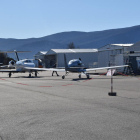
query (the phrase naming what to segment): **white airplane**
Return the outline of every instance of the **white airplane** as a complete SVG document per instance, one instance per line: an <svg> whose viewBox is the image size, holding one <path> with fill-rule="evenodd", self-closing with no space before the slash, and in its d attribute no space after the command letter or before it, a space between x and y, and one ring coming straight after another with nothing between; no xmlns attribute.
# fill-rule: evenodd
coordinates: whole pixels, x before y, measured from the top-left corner
<svg viewBox="0 0 140 140"><path fill-rule="evenodd" d="M89 78L90 78L88 73L86 72L98 70L109 69L115 69L121 67L126 67L129 65L124 65L116 66L108 67L92 68L86 69L88 68L83 67L83 65L81 61L81 59L74 59L69 61L69 62L68 64L66 60L66 56L64 53L65 68L63 69L49 68L51 69L41 68L25 67L25 69L32 70L43 70L52 71L65 72L65 75L62 75L62 79L64 79L66 75L70 72L75 73L79 73L79 78L81 78L81 73L85 74L89 80Z"/></svg>
<svg viewBox="0 0 140 140"><path fill-rule="evenodd" d="M31 73L34 72L35 72L35 76L37 77L37 71L41 71L42 70L35 69L33 70L28 68L27 70L26 67L35 68L35 63L34 63L35 61L31 59L27 59L19 60L18 54L16 53L30 52L28 51L18 51L14 50L16 51L1 52L0 53L12 53L14 52L16 56L16 62L12 60L9 62L9 65L1 66L1 68L7 67L10 68L14 68L16 69L8 70L10 69L4 70L0 70L0 72L7 72L9 73L9 77L11 77L12 73L22 73L29 72L29 77L31 77ZM43 67L42 64L41 60L38 59L39 66L40 68Z"/></svg>

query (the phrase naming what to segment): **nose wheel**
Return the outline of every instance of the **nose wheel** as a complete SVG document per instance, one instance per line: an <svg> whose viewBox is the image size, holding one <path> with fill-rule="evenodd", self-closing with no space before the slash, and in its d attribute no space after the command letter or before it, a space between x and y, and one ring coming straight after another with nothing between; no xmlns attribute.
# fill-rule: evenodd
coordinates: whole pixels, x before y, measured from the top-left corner
<svg viewBox="0 0 140 140"><path fill-rule="evenodd" d="M65 75L62 75L62 79L65 79Z"/></svg>
<svg viewBox="0 0 140 140"><path fill-rule="evenodd" d="M79 80L81 78L81 74L79 74Z"/></svg>
<svg viewBox="0 0 140 140"><path fill-rule="evenodd" d="M29 73L29 78L31 78L31 73Z"/></svg>

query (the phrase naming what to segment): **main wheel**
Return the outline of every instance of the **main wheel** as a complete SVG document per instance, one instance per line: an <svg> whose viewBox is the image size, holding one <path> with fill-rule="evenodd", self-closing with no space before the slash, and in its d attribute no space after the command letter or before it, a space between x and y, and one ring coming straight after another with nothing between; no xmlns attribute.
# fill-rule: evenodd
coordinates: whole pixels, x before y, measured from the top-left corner
<svg viewBox="0 0 140 140"><path fill-rule="evenodd" d="M9 79L11 76L11 71L9 74Z"/></svg>
<svg viewBox="0 0 140 140"><path fill-rule="evenodd" d="M79 74L79 78L81 78L81 74Z"/></svg>
<svg viewBox="0 0 140 140"><path fill-rule="evenodd" d="M37 77L37 72L35 72L35 77Z"/></svg>
<svg viewBox="0 0 140 140"><path fill-rule="evenodd" d="M88 80L90 78L88 73L87 76Z"/></svg>
<svg viewBox="0 0 140 140"><path fill-rule="evenodd" d="M29 77L31 77L31 74L29 74Z"/></svg>
<svg viewBox="0 0 140 140"><path fill-rule="evenodd" d="M62 75L62 79L65 79L65 75Z"/></svg>

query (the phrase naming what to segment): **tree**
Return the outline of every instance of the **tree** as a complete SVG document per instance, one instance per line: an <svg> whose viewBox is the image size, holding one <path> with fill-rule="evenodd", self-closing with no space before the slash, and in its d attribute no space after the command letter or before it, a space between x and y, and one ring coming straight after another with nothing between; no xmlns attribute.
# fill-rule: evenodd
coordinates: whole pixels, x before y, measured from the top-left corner
<svg viewBox="0 0 140 140"><path fill-rule="evenodd" d="M68 49L75 49L75 46L73 42L70 42L68 45Z"/></svg>
<svg viewBox="0 0 140 140"><path fill-rule="evenodd" d="M10 61L15 59L9 57L6 53L0 53L0 63L3 63L3 65L7 65L9 62Z"/></svg>

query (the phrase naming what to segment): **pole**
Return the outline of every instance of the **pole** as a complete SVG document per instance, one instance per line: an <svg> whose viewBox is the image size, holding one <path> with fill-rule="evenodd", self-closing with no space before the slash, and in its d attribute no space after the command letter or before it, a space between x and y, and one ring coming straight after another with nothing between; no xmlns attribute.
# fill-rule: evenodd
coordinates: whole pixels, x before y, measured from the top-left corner
<svg viewBox="0 0 140 140"><path fill-rule="evenodd" d="M113 92L113 73L111 68L111 92L108 93L109 96L116 96L116 92Z"/></svg>
<svg viewBox="0 0 140 140"><path fill-rule="evenodd" d="M113 77L112 74L113 76L112 70L111 68L111 94L113 91Z"/></svg>

